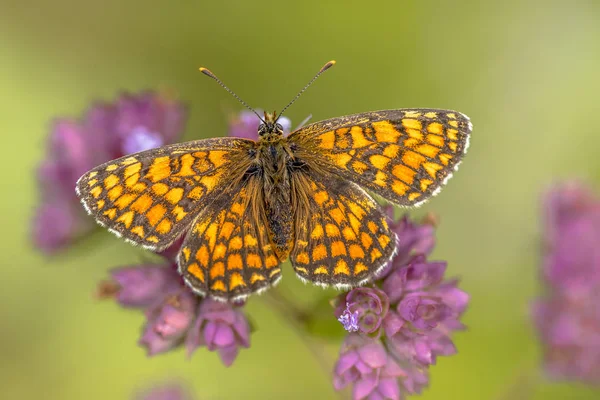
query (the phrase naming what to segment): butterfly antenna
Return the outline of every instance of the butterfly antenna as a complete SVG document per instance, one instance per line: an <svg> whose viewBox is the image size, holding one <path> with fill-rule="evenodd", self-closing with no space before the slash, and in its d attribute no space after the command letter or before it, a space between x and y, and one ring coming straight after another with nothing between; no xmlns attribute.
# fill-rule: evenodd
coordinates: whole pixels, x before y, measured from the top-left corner
<svg viewBox="0 0 600 400"><path fill-rule="evenodd" d="M201 67L199 71L211 78L215 80L218 84L235 98L243 105L248 109L258 116L258 118L263 122L261 123L265 123L264 119L252 108L230 89L215 75L209 70L207 68Z"/></svg>
<svg viewBox="0 0 600 400"><path fill-rule="evenodd" d="M288 108L294 103L319 76L327 70L336 64L336 60L332 60L328 62L319 70L319 71L309 82L282 110L279 114L279 115L278 120Z"/></svg>

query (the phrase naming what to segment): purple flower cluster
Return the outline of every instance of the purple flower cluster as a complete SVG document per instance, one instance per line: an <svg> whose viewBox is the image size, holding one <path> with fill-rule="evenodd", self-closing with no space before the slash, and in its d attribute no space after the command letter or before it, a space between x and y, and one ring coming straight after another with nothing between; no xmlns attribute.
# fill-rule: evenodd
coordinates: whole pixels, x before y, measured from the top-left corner
<svg viewBox="0 0 600 400"><path fill-rule="evenodd" d="M122 94L115 103L98 103L90 107L81 120L62 118L54 122L50 134L45 159L41 162L37 172L42 201L33 220L32 235L35 245L44 252L51 253L64 247L89 232L95 225L92 219L86 215L77 198L74 189L77 179L88 170L110 160L129 154L176 142L182 134L187 118L187 110L181 103L162 93L145 92L137 95Z"/></svg>
<svg viewBox="0 0 600 400"><path fill-rule="evenodd" d="M546 295L534 302L532 310L534 322L544 349L544 367L549 376L556 379L576 380L600 385L600 199L581 183L571 182L553 187L544 195L544 245L545 249L542 261L542 274L547 287Z"/></svg>
<svg viewBox="0 0 600 400"><path fill-rule="evenodd" d="M428 383L428 367L436 362L436 356L447 356L456 353L456 349L450 337L451 332L465 328L459 320L468 305L469 295L457 288L457 280L443 280L447 263L427 261L426 257L434 247L434 226L427 224L414 224L406 216L391 225L399 240L400 246L398 254L392 259L382 276L370 287L356 288L338 297L335 314L349 334L346 338L334 370L334 387L339 390L347 386L353 386L353 399L401 399L406 394L419 393Z"/></svg>
<svg viewBox="0 0 600 400"><path fill-rule="evenodd" d="M166 352L181 345L185 346L190 357L198 347L206 346L210 351L217 351L223 363L228 367L233 363L241 347L246 348L250 347L250 325L242 311L242 304L230 304L218 302L207 298L203 299L199 297L186 287L177 271L174 262L163 265L137 265L118 268L112 271L110 281L102 282L99 289L100 297L113 297L124 307L143 310L147 320L138 344L146 348L149 356Z"/></svg>

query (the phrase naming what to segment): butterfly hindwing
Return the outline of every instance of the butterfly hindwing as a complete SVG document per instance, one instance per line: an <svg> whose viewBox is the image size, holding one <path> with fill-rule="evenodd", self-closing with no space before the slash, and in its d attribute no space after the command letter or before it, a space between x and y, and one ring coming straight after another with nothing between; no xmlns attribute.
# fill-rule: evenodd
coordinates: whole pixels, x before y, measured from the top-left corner
<svg viewBox="0 0 600 400"><path fill-rule="evenodd" d="M456 169L468 147L472 126L467 116L455 111L431 109L401 109L364 113L317 122L293 132L289 137L289 142L295 146L298 157L314 163L334 174L340 175L398 205L409 206L418 205L437 193Z"/></svg>
<svg viewBox="0 0 600 400"><path fill-rule="evenodd" d="M246 181L224 193L214 202L204 210L195 222L185 239L178 257L179 271L188 285L197 293L221 300L228 301L242 300L252 293L259 292L277 283L281 276L280 261L269 238L265 215L262 189L259 178L251 175Z"/></svg>
<svg viewBox="0 0 600 400"><path fill-rule="evenodd" d="M296 238L290 257L294 269L300 278L324 286L334 286L341 288L357 286L368 282L381 270L394 254L396 247L396 236L389 228L386 217L381 211L377 203L363 190L355 184L334 176L320 176L312 170L293 177L293 187L300 201L297 205Z"/></svg>
<svg viewBox="0 0 600 400"><path fill-rule="evenodd" d="M231 165L244 166L250 162L246 152L253 142L241 139L227 138L216 138L171 145L126 156L101 165L88 172L78 180L76 189L86 210L103 226L129 241L155 251L166 248L185 232L203 207L210 203L223 189L228 181L234 179Z"/></svg>

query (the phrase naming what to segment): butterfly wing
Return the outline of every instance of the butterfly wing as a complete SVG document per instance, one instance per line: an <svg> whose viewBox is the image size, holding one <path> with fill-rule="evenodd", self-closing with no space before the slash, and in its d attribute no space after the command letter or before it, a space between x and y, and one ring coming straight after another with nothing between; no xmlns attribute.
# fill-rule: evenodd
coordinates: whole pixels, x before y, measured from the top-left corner
<svg viewBox="0 0 600 400"><path fill-rule="evenodd" d="M320 175L313 169L293 175L292 180L292 189L297 203L293 205L296 212L296 243L289 257L299 278L324 286L335 286L339 288L352 287L369 282L386 264L394 254L396 247L396 236L389 228L386 217L381 211L377 203L363 190L357 185L332 175Z"/></svg>
<svg viewBox="0 0 600 400"><path fill-rule="evenodd" d="M84 174L77 182L76 190L84 207L98 222L120 237L154 251L164 250L186 231L202 209L212 202L230 184L240 178L251 161L248 153L254 146L254 141L232 138L215 138L166 146L123 157L101 165Z"/></svg>
<svg viewBox="0 0 600 400"><path fill-rule="evenodd" d="M297 157L318 166L323 169L348 179L396 204L406 206L416 206L438 193L457 168L468 147L472 125L468 117L456 111L429 109L399 109L364 113L326 120L309 125L291 133L288 139Z"/></svg>
<svg viewBox="0 0 600 400"><path fill-rule="evenodd" d="M238 186L233 187L221 195L202 212L185 238L178 258L179 270L185 281L196 293L224 301L233 301L245 299L251 293L260 292L277 283L280 278L280 261L269 238L265 213L262 185L259 177L250 174Z"/></svg>

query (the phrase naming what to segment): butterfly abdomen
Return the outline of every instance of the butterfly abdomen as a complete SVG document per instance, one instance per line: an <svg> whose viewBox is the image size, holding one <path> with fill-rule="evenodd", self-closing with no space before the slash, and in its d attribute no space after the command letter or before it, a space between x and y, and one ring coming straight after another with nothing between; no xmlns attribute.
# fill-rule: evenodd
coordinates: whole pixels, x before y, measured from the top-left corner
<svg viewBox="0 0 600 400"><path fill-rule="evenodd" d="M290 183L289 172L287 168L289 157L284 147L285 145L282 141L278 142L273 142L264 140L259 148L258 160L260 165L262 180L263 184L265 213L267 220L271 242L275 246L277 255L281 260L285 259L290 252L293 240L293 213L290 194Z"/></svg>
<svg viewBox="0 0 600 400"><path fill-rule="evenodd" d="M272 242L276 246L277 252L280 257L285 258L289 252L292 241L292 223L293 225L291 206L290 202L282 196L277 196L267 200L267 204L266 211L268 224L270 229Z"/></svg>

